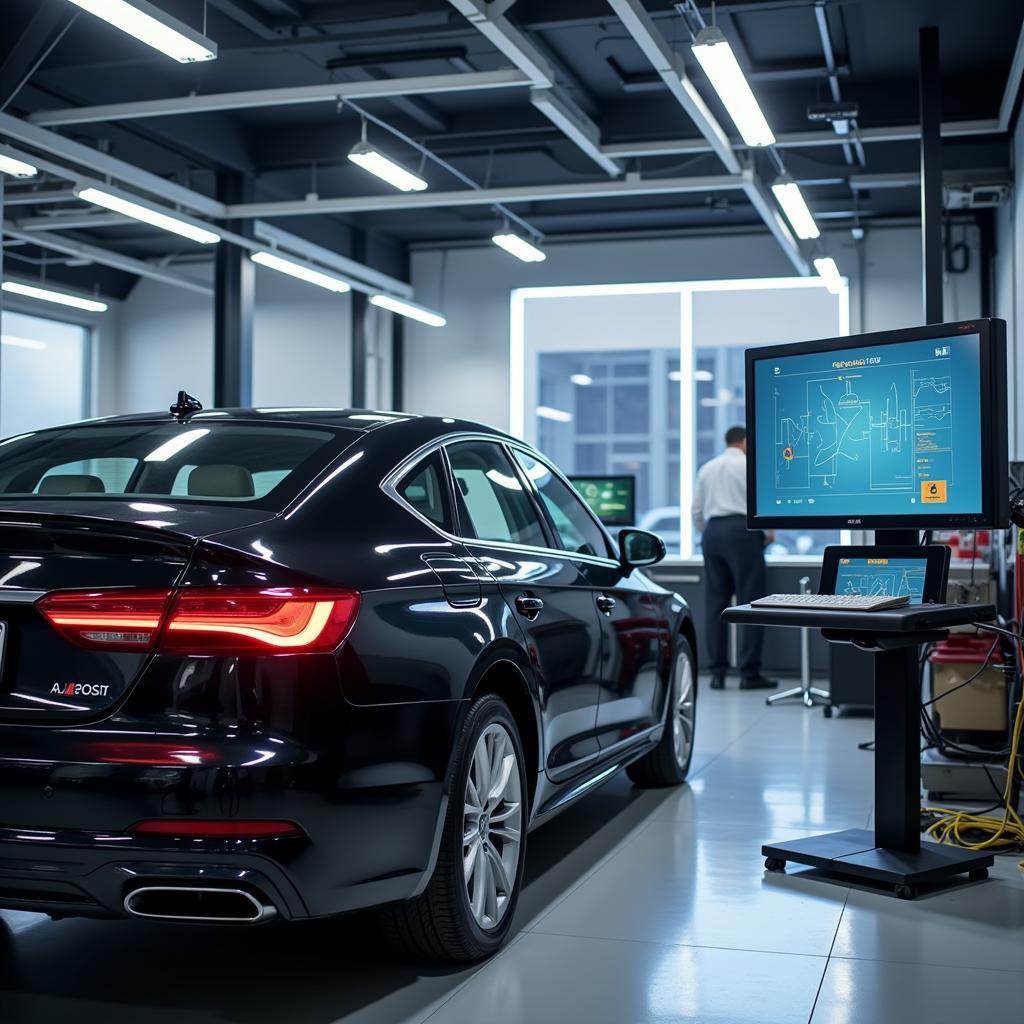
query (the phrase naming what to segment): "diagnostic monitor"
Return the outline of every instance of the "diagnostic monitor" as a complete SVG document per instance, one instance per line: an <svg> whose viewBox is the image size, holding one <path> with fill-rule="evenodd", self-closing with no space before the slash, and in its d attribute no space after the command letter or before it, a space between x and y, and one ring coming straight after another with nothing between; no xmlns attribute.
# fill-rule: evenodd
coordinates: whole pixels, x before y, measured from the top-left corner
<svg viewBox="0 0 1024 1024"><path fill-rule="evenodd" d="M748 524L751 528L790 527L904 529L999 527L1008 525L1007 408L1005 321L995 319L980 320L754 349L746 351L746 388L748 447Z"/></svg>
<svg viewBox="0 0 1024 1024"><path fill-rule="evenodd" d="M568 478L587 504L605 526L629 526L635 524L635 477L630 475L612 476L606 477L573 475Z"/></svg>

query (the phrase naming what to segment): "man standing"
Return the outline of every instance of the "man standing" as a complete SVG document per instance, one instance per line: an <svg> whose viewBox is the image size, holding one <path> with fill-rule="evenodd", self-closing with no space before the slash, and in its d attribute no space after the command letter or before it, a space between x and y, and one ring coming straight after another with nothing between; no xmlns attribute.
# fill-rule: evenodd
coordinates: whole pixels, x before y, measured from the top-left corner
<svg viewBox="0 0 1024 1024"><path fill-rule="evenodd" d="M705 572L707 644L712 689L723 689L728 663L727 627L720 617L734 594L740 604L765 594L766 572L763 548L774 538L772 533L746 530L746 429L734 425L725 435L726 451L704 465L698 473L691 512L695 529L701 533ZM778 683L761 675L761 654L764 628L745 626L740 628L740 689L772 689Z"/></svg>

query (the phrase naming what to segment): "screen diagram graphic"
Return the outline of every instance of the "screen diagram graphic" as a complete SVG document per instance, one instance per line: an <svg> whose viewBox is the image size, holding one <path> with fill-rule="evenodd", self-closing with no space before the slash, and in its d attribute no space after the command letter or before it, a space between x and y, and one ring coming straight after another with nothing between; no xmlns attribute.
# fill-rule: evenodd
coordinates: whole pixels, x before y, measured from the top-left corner
<svg viewBox="0 0 1024 1024"><path fill-rule="evenodd" d="M759 424L766 413L773 443L769 451L759 448L759 465L770 472L770 491L775 506L804 506L800 511L807 515L844 513L842 499L853 498L851 515L869 511L943 512L975 499L979 488L978 370L958 347L966 338L916 342L866 349L811 353L759 365Z"/></svg>
<svg viewBox="0 0 1024 1024"><path fill-rule="evenodd" d="M909 596L911 604L922 603L927 571L926 559L846 558L839 561L834 593L868 597L886 597Z"/></svg>

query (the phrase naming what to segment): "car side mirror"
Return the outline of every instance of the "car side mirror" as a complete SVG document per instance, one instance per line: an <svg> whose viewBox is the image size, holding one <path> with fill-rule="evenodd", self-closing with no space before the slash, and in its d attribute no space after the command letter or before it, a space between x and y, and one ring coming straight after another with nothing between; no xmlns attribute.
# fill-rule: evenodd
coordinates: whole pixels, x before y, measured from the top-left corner
<svg viewBox="0 0 1024 1024"><path fill-rule="evenodd" d="M627 529L619 533L620 558L623 565L629 569L653 565L663 560L667 553L664 541L657 535L646 531L634 529Z"/></svg>

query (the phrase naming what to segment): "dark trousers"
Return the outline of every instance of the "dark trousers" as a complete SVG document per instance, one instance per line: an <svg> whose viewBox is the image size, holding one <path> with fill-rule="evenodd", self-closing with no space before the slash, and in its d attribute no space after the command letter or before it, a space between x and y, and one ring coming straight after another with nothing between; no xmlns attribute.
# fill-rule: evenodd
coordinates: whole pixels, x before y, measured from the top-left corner
<svg viewBox="0 0 1024 1024"><path fill-rule="evenodd" d="M702 544L705 570L706 620L708 667L712 674L725 674L729 663L727 626L720 617L734 595L740 604L765 595L766 573L764 554L765 534L761 531L748 531L744 516L727 516L711 519L703 533ZM755 676L760 672L763 635L763 627L741 626L739 630L739 667L742 677Z"/></svg>

